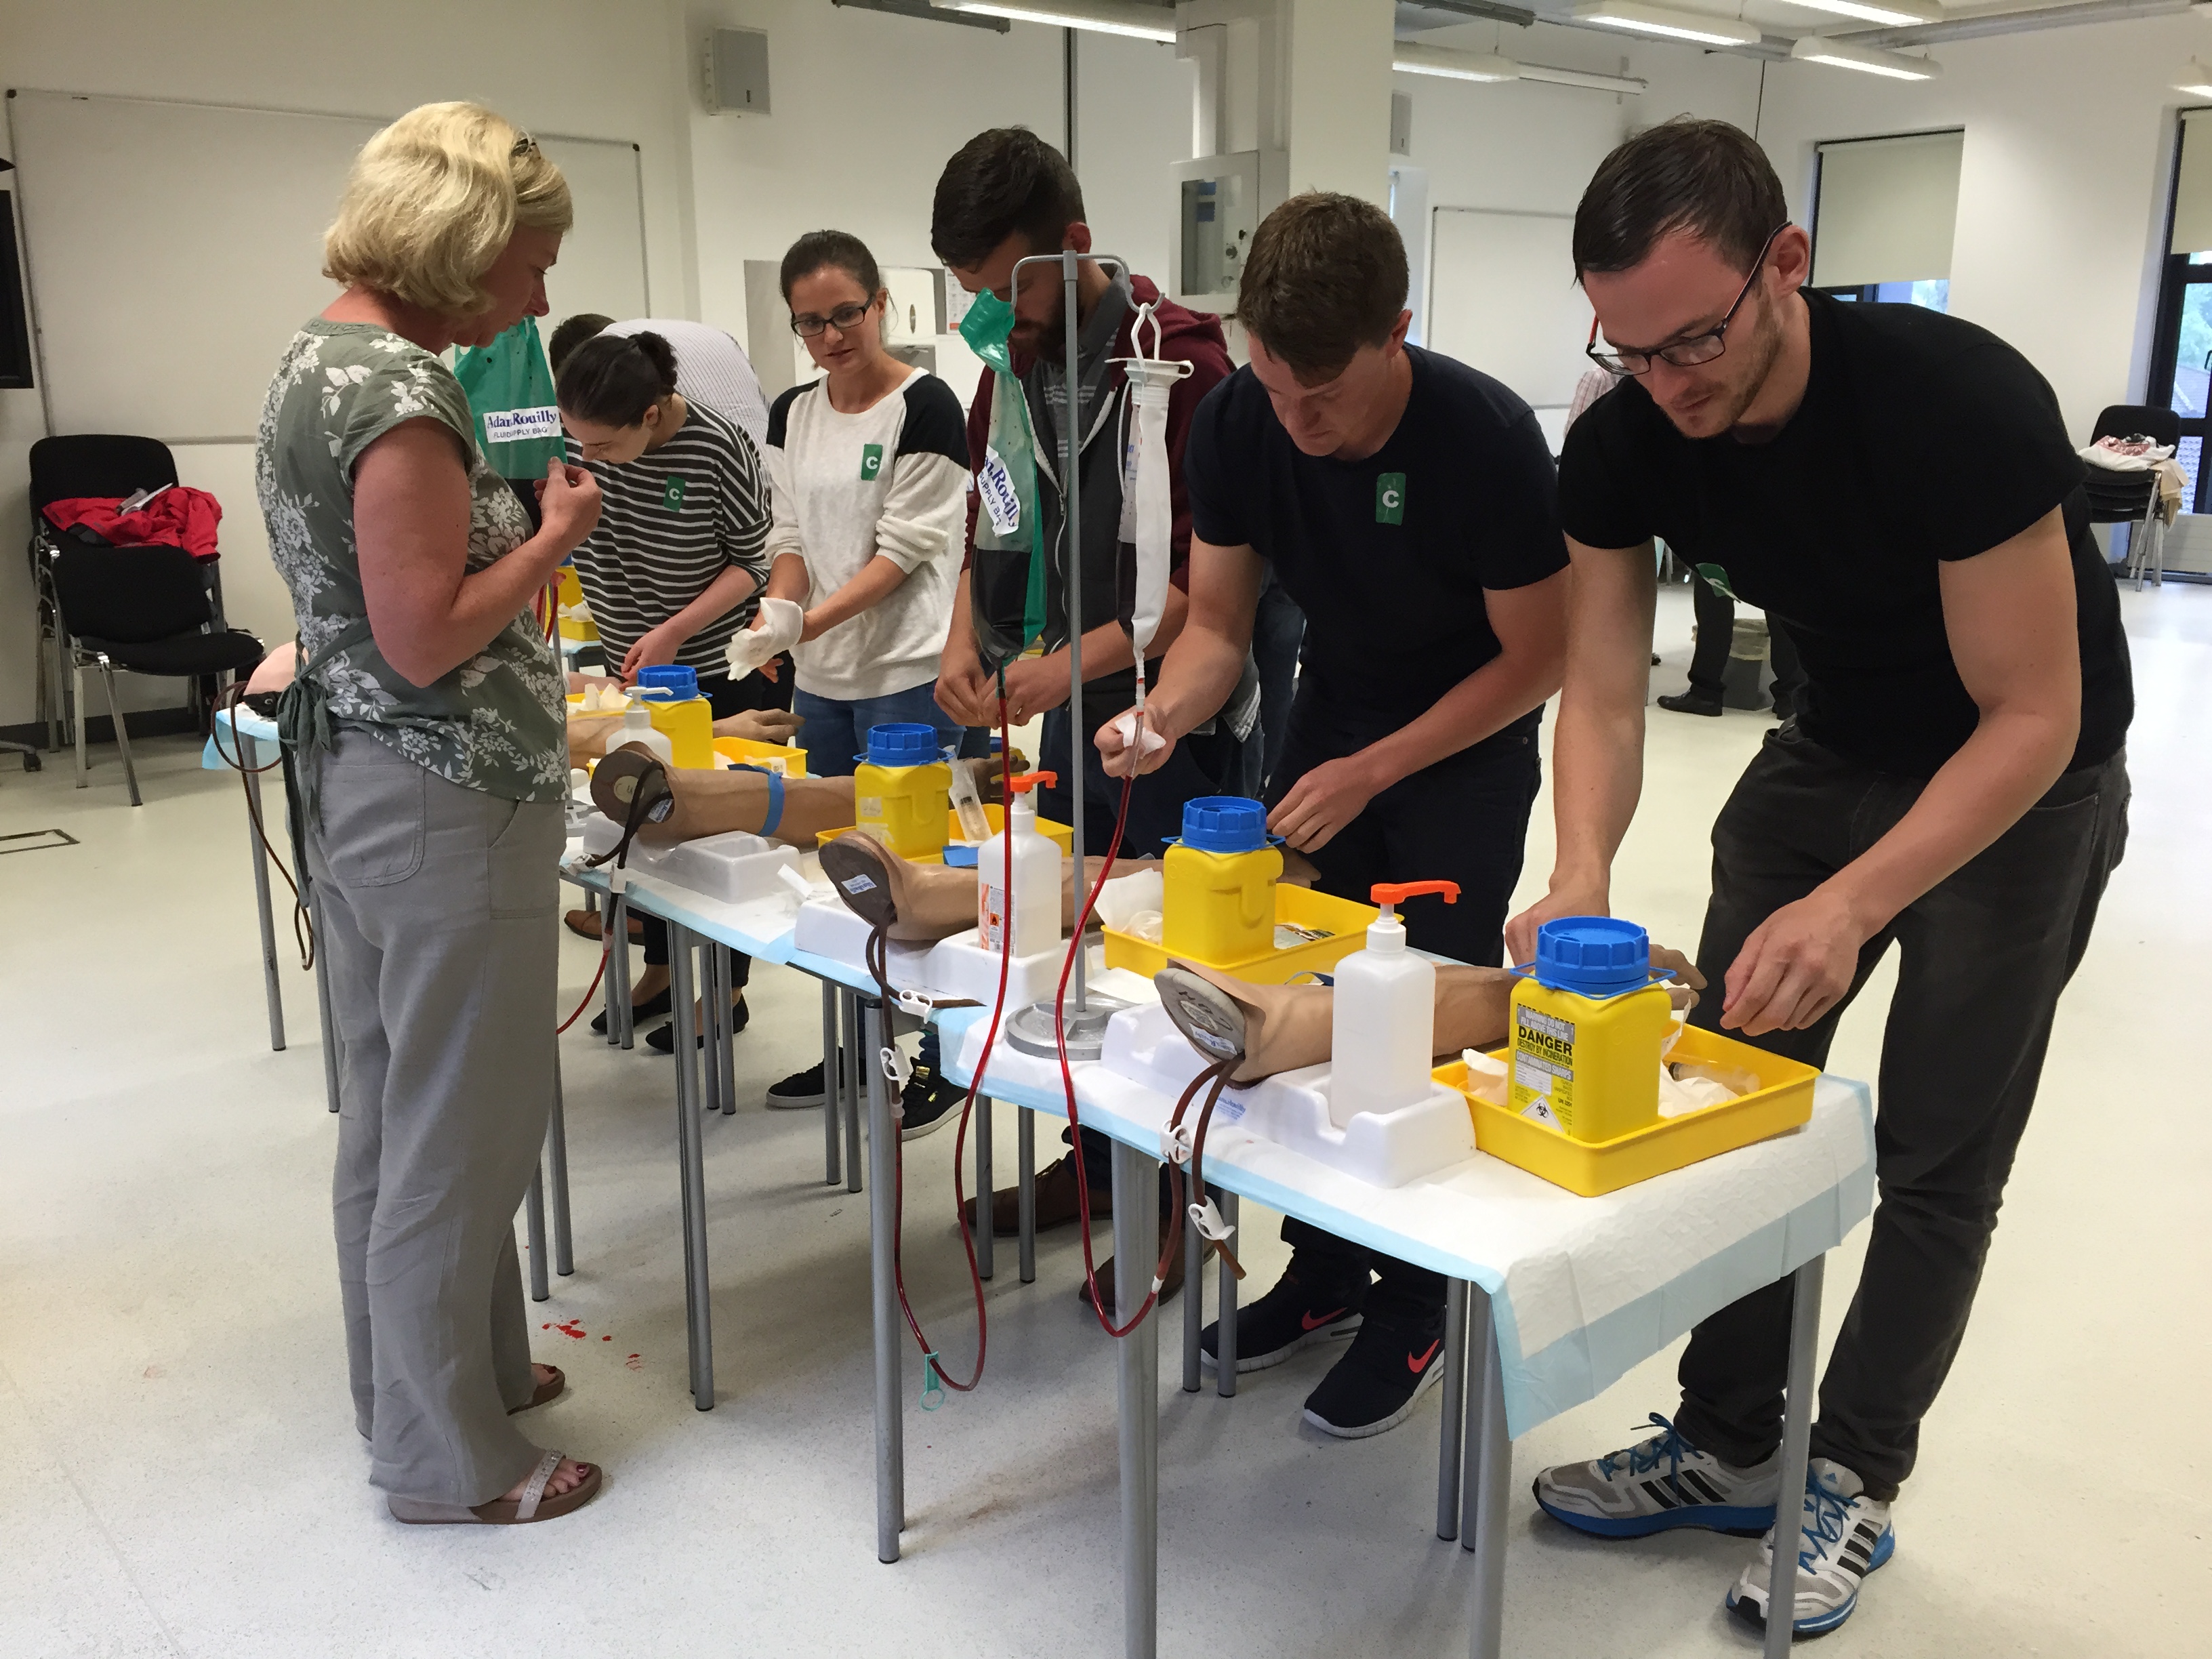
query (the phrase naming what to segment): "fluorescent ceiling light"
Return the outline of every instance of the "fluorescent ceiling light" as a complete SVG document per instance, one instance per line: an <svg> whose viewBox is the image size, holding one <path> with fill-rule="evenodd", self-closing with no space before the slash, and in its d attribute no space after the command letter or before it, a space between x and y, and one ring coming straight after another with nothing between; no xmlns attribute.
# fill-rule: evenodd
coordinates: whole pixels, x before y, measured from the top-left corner
<svg viewBox="0 0 2212 1659"><path fill-rule="evenodd" d="M1814 63L1907 81L1925 81L1940 77L1942 72L1941 64L1929 58L1856 46L1843 40L1809 36L1799 39L1792 47L1790 57L1796 61Z"/></svg>
<svg viewBox="0 0 2212 1659"><path fill-rule="evenodd" d="M1392 67L1401 72L1480 82L1502 82L1521 78L1523 68L1513 60L1496 54L1461 52L1399 40L1394 46Z"/></svg>
<svg viewBox="0 0 2212 1659"><path fill-rule="evenodd" d="M938 9L1126 36L1171 44L1177 37L1173 13L1133 0L1029 0L1024 3L1003 3L1000 0L929 0Z"/></svg>
<svg viewBox="0 0 2212 1659"><path fill-rule="evenodd" d="M1648 82L1641 78L1583 71L1526 62L1520 65L1521 79L1628 95L1640 95L1648 88Z"/></svg>
<svg viewBox="0 0 2212 1659"><path fill-rule="evenodd" d="M1905 27L1938 21L1942 16L1942 6L1934 3L1922 4L1917 0L1788 0L1790 3L1816 11L1860 20L1880 25Z"/></svg>
<svg viewBox="0 0 2212 1659"><path fill-rule="evenodd" d="M2189 94L2212 99L2212 68L2201 60L2192 59L2179 79L2174 84L2174 89Z"/></svg>
<svg viewBox="0 0 2212 1659"><path fill-rule="evenodd" d="M1741 46L1759 44L1762 32L1754 26L1723 18L1638 3L1633 0L1598 0L1598 3L1578 5L1572 14L1577 21L1662 38L1723 46Z"/></svg>

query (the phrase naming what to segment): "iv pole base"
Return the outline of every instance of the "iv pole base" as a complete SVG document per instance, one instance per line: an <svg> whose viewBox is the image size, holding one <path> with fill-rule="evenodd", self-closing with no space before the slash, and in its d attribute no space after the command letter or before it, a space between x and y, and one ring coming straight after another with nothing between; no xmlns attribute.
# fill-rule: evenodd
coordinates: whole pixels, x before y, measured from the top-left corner
<svg viewBox="0 0 2212 1659"><path fill-rule="evenodd" d="M1066 1049L1070 1061L1095 1061L1101 1057L1106 1025L1112 1014L1133 1005L1094 992L1090 993L1081 1006L1067 1006L1065 1013ZM1055 1006L1051 1000L1043 1000L1019 1010L1007 1023L1006 1042L1018 1052L1041 1058L1057 1058L1060 1049L1054 1030Z"/></svg>

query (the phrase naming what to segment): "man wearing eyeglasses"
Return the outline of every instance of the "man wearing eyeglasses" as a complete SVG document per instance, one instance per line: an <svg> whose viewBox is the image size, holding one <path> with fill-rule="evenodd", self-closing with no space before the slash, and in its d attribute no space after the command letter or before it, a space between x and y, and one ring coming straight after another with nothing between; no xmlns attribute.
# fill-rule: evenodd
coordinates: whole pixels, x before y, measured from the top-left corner
<svg viewBox="0 0 2212 1659"><path fill-rule="evenodd" d="M1915 1462L1919 1428L1960 1344L2012 1160L2032 1104L2057 998L2085 949L2103 885L2124 848L2129 788L2123 748L2133 696L2113 583L2087 528L2081 471L2049 386L2020 354L1978 327L1914 307L1846 304L1803 290L1811 251L1763 151L1726 123L1678 119L1617 149L1585 191L1573 232L1577 270L1603 333L1592 352L1628 377L1569 433L1559 482L1573 574L1568 660L1555 750L1557 860L1547 896L1508 927L1518 957L1548 917L1608 910L1610 866L1637 805L1655 594L1653 536L1788 626L1806 673L1796 720L1767 736L1713 828L1712 885L1698 965L1713 988L1694 1020L1818 1066L1841 1015L1893 941L1901 958L1885 1036L1876 1137L1881 1193L1861 1279L1824 1378L1806 1492L1778 1489L1791 1286L1783 1279L1699 1324L1680 1364L1680 1409L1640 1445L1539 1476L1538 1501L1567 1525L1614 1539L1687 1525L1741 1533L1784 1521L1799 1559L1790 1617L1800 1636L1833 1629L1851 1613L1863 1578L1893 1552L1889 1507ZM1766 1620L1773 1533L1726 1601L1752 1625Z"/></svg>

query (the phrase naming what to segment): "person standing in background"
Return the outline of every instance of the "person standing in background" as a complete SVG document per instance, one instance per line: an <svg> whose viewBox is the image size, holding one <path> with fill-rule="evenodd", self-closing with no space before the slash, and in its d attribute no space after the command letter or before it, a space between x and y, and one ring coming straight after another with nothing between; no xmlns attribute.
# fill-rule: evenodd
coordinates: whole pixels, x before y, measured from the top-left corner
<svg viewBox="0 0 2212 1659"><path fill-rule="evenodd" d="M951 620L964 536L968 452L958 399L941 379L890 357L882 342L887 294L872 254L856 236L828 229L803 235L785 255L780 278L792 325L823 374L779 396L769 415L766 457L774 498L767 595L799 604L805 614L794 661L793 713L800 717L811 774L850 776L872 726L894 723L932 725L946 749L959 744L963 729L939 708L934 694L939 655ZM901 1133L910 1139L941 1126L959 1091L941 1086L933 1043L905 1085ZM824 1092L819 1064L773 1085L766 1097L772 1109L820 1104Z"/></svg>
<svg viewBox="0 0 2212 1659"><path fill-rule="evenodd" d="M623 337L651 331L667 341L678 359L678 391L689 402L714 410L746 434L757 452L765 447L769 408L757 376L743 349L726 331L689 320L650 319L618 321L594 313L576 313L566 319L554 331L548 348L552 374L557 377L567 357L585 341L605 332Z"/></svg>
<svg viewBox="0 0 2212 1659"><path fill-rule="evenodd" d="M273 561L292 593L303 660L278 714L301 792L303 860L315 884L340 1072L334 1219L356 1425L392 1515L401 1522L515 1524L568 1514L599 1492L601 1471L534 1446L513 1418L562 1392L559 1370L532 1364L513 1220L540 1157L555 1085L557 876L568 778L560 671L531 608L559 562L594 526L599 486L583 469L548 464L538 532L481 453L467 398L438 355L452 345L481 346L545 306L543 283L573 216L566 180L528 136L481 106L453 102L418 107L372 137L355 160L324 248L324 272L345 291L290 342L260 415L254 471Z"/></svg>
<svg viewBox="0 0 2212 1659"><path fill-rule="evenodd" d="M1080 185L1063 156L1029 130L1011 127L979 133L946 163L933 200L932 246L969 293L990 293L1015 312L1008 344L1035 439L1037 508L1047 555L1042 655L987 659L982 641L1021 640L1030 558L976 545L976 497L969 498L966 568L940 664L938 701L961 724L996 727L1000 717L997 674L1003 670L1006 718L1013 726L1042 714L1042 766L1060 775L1058 785L1036 792L1040 814L1065 823L1081 810L1087 850L1103 854L1111 839L1121 790L1085 743L1080 776L1069 776L1071 736L1125 708L1134 696L1133 566L1123 567L1121 537L1132 409L1121 359L1134 356L1136 308L1154 305L1159 344L1146 326L1146 350L1192 365L1170 395L1165 432L1172 509L1170 586L1150 652L1164 654L1184 625L1190 524L1183 452L1194 410L1231 371L1219 322L1166 300L1149 278L1082 260L1077 284L1078 364L1066 364L1066 288L1059 270L1033 265L1014 280L1020 258L1092 246ZM1257 788L1259 678L1248 657L1237 695L1157 775L1139 781L1130 799L1122 851L1157 857L1167 839L1181 836L1183 803L1197 796L1250 794ZM1080 473L1084 696L1071 713L1061 435L1073 426ZM1036 1176L1035 1221L1039 1230L1074 1222L1079 1210L1077 1170L1063 1157ZM1110 1143L1088 1128L1075 1139L1096 1214L1103 1215L1110 1182ZM968 416L970 465L984 465L998 375L985 375ZM991 1195L991 1224L1000 1236L1016 1231L1017 1189ZM1180 1254L1160 1294L1165 1298L1182 1286ZM1113 1275L1102 1265L1097 1284L1111 1300Z"/></svg>
<svg viewBox="0 0 2212 1659"><path fill-rule="evenodd" d="M569 434L569 457L598 478L605 503L598 526L576 550L572 561L599 629L609 669L629 684L647 665L672 664L692 668L717 720L748 710L787 707L791 685L752 676L732 681L725 654L728 642L753 615L767 571L768 492L751 441L721 414L687 400L678 389L678 360L666 341L653 333L624 336L605 331L567 354L557 378L558 404ZM668 930L656 917L641 916L646 967L632 987L634 1017L647 1020L669 1012ZM732 952L733 1025L741 1031L749 1015L742 995L750 958ZM661 1053L673 1050L672 1028L648 1032L647 1044Z"/></svg>

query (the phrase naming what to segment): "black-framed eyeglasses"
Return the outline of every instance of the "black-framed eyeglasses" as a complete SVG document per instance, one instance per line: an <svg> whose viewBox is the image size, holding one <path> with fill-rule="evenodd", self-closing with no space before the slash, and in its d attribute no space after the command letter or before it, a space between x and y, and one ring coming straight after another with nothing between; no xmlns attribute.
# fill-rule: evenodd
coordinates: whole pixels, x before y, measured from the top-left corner
<svg viewBox="0 0 2212 1659"><path fill-rule="evenodd" d="M1597 346L1598 320L1594 317L1586 355L1606 370L1634 377L1648 374L1655 359L1684 369L1715 361L1724 353L1727 331L1759 277L1773 240L1790 225L1787 221L1775 228L1762 245L1751 271L1723 319L1711 331L1679 340L1650 352L1629 350L1601 350Z"/></svg>
<svg viewBox="0 0 2212 1659"><path fill-rule="evenodd" d="M862 323L874 302L871 301L864 304L848 304L836 307L827 318L811 313L793 314L790 325L793 333L805 339L819 337L826 327L833 325L842 334L849 334Z"/></svg>

